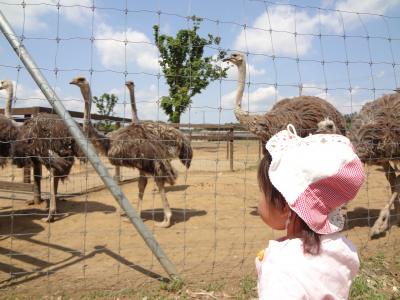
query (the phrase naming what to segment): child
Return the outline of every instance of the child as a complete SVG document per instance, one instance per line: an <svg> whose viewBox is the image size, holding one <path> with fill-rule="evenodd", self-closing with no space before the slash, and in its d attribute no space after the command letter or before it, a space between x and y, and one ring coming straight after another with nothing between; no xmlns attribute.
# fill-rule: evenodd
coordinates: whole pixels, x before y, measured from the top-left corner
<svg viewBox="0 0 400 300"><path fill-rule="evenodd" d="M258 180L261 191L261 195L258 208L262 220L273 229L287 231L286 237L278 240L271 240L267 248L258 255L256 262L258 277L258 293L260 299L347 299L351 283L359 269L359 259L355 248L350 241L336 232L343 229L344 219L340 212L340 207L355 197L364 180L364 174L361 162L355 153L349 140L344 136L333 134L317 134L302 138L297 135L293 126L289 124L288 129L275 134L266 144L267 154L260 163L258 171Z"/></svg>

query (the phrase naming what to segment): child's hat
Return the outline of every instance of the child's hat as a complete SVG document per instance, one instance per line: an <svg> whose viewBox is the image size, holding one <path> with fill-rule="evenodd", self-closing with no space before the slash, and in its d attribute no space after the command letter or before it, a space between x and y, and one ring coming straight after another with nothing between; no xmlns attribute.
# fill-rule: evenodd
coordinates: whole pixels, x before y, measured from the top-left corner
<svg viewBox="0 0 400 300"><path fill-rule="evenodd" d="M269 170L269 177L274 187L278 189L288 203L289 207L301 217L314 232L321 234L328 234L342 230L344 225L344 218L340 211L339 207L354 198L362 185L365 177L361 161L355 153L352 144L345 136L334 134L317 134L302 138L297 135L294 127L290 124L287 129L277 133L267 142L266 147L272 158Z"/></svg>

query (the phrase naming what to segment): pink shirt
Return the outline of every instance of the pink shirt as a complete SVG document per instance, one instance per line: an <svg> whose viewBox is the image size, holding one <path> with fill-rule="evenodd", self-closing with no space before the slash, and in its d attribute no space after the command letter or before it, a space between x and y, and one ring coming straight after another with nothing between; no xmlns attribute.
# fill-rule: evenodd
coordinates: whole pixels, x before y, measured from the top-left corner
<svg viewBox="0 0 400 300"><path fill-rule="evenodd" d="M265 250L263 259L256 258L256 267L258 275L258 290L259 298L271 300L276 299L283 300L288 299L292 300L301 299L347 299L352 281L358 272L359 266L359 259L354 245L346 238L338 234L329 234L321 237L321 251L319 255L303 254L303 244L301 239L289 239L282 241L271 240L268 247Z"/></svg>

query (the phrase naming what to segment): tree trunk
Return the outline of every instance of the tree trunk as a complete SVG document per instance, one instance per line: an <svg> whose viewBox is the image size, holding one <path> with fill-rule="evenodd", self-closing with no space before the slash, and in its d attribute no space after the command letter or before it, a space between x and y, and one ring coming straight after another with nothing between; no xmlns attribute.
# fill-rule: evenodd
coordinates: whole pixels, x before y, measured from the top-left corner
<svg viewBox="0 0 400 300"><path fill-rule="evenodd" d="M173 123L180 123L180 117L181 113L176 111L174 111L170 117L170 121Z"/></svg>

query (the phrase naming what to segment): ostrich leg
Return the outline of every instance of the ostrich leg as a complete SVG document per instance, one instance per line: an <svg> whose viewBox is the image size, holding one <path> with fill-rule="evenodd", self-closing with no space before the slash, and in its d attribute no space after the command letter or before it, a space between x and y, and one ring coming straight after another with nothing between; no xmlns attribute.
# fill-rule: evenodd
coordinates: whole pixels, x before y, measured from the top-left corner
<svg viewBox="0 0 400 300"><path fill-rule="evenodd" d="M34 163L33 167L34 173L34 204L38 204L42 201L41 196L41 185L42 169L42 165L39 163Z"/></svg>
<svg viewBox="0 0 400 300"><path fill-rule="evenodd" d="M399 205L398 201L400 190L400 175L396 177L395 171L392 167L389 162L385 162L383 165L385 172L386 177L389 182L391 187L392 195L388 203L385 207L381 209L379 216L372 227L370 233L371 238L375 237L379 235L389 228L390 210L393 203L395 203L396 215ZM398 220L399 216L397 214L396 219Z"/></svg>
<svg viewBox="0 0 400 300"><path fill-rule="evenodd" d="M156 179L156 183L157 185L162 199L164 212L164 220L161 222L156 224L156 226L164 228L166 228L170 226L170 220L172 216L172 212L171 212L167 198L165 192L164 181L162 180Z"/></svg>
<svg viewBox="0 0 400 300"><path fill-rule="evenodd" d="M137 208L137 212L139 215L140 216L142 208L142 204L144 193L148 180L144 172L140 171L140 175L138 184L139 190L139 194Z"/></svg>
<svg viewBox="0 0 400 300"><path fill-rule="evenodd" d="M59 177L55 177L54 174L54 170L50 168L50 178L52 191L51 191L49 207L49 213L47 218L43 219L44 222L52 222L54 219L54 215L56 212L56 200L58 187Z"/></svg>
<svg viewBox="0 0 400 300"><path fill-rule="evenodd" d="M389 162L386 162L384 167L386 176L388 181L390 182L391 188L392 193L396 192L400 193L400 188L398 179L396 175L396 172L397 168L395 164L395 168L392 167ZM394 204L396 220L396 224L399 224L400 218L400 202L400 198L397 198L398 202L394 200Z"/></svg>
<svg viewBox="0 0 400 300"><path fill-rule="evenodd" d="M28 200L25 202L29 205L33 205L34 204L36 205L41 203L42 202L41 195L41 180L42 174L41 170L42 166L39 162L36 161L34 162L33 163L34 191L33 196L33 200Z"/></svg>

